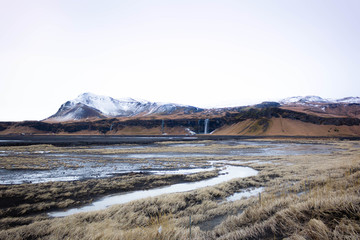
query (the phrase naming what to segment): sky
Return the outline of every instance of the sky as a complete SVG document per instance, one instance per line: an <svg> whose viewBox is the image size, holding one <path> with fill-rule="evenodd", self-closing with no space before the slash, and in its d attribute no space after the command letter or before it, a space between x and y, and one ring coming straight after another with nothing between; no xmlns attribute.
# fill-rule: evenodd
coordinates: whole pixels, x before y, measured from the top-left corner
<svg viewBox="0 0 360 240"><path fill-rule="evenodd" d="M169 102L204 107L240 106L259 103L263 101L274 101L293 96L317 95L326 98L340 98L350 96L360 96L360 0L162 0L42 0L0 0L0 121L41 120L55 113L64 102L75 98L82 93L87 92L119 98L129 97L158 102Z"/></svg>

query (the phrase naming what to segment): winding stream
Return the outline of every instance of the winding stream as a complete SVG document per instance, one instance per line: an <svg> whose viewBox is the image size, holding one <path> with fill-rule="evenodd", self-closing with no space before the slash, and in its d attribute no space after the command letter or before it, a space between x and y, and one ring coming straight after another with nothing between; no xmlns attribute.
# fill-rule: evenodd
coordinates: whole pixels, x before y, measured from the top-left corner
<svg viewBox="0 0 360 240"><path fill-rule="evenodd" d="M168 186L146 190L135 191L127 193L108 196L98 200L89 205L83 207L70 209L66 211L61 211L49 213L49 216L54 217L63 217L78 213L98 210L102 210L112 205L128 203L128 202L145 198L158 196L163 194L167 194L181 192L185 192L195 190L200 188L209 186L213 186L220 183L228 181L235 178L242 178L257 175L258 171L248 167L232 166L225 166L224 169L219 172L219 176L209 179L196 182L186 183L181 183Z"/></svg>
<svg viewBox="0 0 360 240"><path fill-rule="evenodd" d="M153 174L190 174L198 172L214 170L217 165L225 168L220 171L220 175L214 178L190 183L182 183L148 190L136 191L104 197L86 206L48 214L53 217L61 217L77 213L104 209L115 204L121 204L148 197L153 197L165 194L190 191L204 187L211 186L237 178L247 177L256 175L257 171L249 167L231 166L231 164L241 164L256 163L277 164L262 158L272 156L319 154L328 154L337 149L330 144L310 144L262 141L224 140L217 141L179 142L168 142L145 144L99 146L77 147L51 147L47 146L39 147L7 148L9 147L0 148L0 163L12 161L11 164L0 164L0 184L8 184L39 183L53 181L68 181L111 177L130 172L145 172ZM238 193L228 200L236 199L249 194L255 194L262 189L258 189L247 193Z"/></svg>
<svg viewBox="0 0 360 240"><path fill-rule="evenodd" d="M14 160L15 164L18 159L22 160L26 159L30 164L37 163L38 171L31 168L10 169L0 168L0 184L10 184L37 183L53 181L67 181L80 180L92 178L103 178L110 177L131 172L148 172L155 173L161 171L187 169L188 174L205 170L200 166L189 164L194 158L203 158L236 157L238 158L250 156L260 157L256 161L260 162L263 156L295 155L310 154L327 154L334 150L333 146L321 144L298 144L294 143L258 142L231 140L226 141L219 141L192 143L151 144L147 145L124 145L102 146L91 146L83 152L77 148L62 148L58 152L56 148L47 151L36 151L0 150L0 162L9 158ZM196 148L207 147L213 146L213 151L199 150ZM113 153L101 152L101 149L119 151L119 153ZM161 148L172 147L174 151L161 151ZM225 148L229 146L238 146L236 145L250 146L239 148ZM171 159L172 169L167 168L168 159ZM192 151L181 151L185 147L189 148L193 147ZM42 164L38 164L38 159L43 160ZM130 150L128 152L120 152L124 150ZM240 164L246 162L241 160Z"/></svg>

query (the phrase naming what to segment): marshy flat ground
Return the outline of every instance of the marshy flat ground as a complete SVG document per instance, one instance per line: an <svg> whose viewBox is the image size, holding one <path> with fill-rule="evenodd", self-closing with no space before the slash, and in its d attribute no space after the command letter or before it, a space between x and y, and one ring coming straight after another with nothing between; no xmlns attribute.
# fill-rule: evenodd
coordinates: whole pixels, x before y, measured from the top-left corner
<svg viewBox="0 0 360 240"><path fill-rule="evenodd" d="M358 239L360 232L360 142L354 141L295 139L261 140L186 141L162 142L143 145L128 145L57 147L50 145L40 145L0 147L0 168L1 174L0 197L0 239L191 239L296 239ZM124 204L112 206L104 210L77 214L61 218L51 218L46 214L52 211L65 209L86 204L106 195L151 188L173 184L198 181L218 176L218 169L228 165L251 167L258 171L258 175L242 178L236 178L229 181L187 192L167 194L156 197L141 199ZM256 194L249 197L230 201L230 197L239 192L249 192L261 189L261 195ZM198 170L191 174L172 174L180 169L193 169Z"/></svg>

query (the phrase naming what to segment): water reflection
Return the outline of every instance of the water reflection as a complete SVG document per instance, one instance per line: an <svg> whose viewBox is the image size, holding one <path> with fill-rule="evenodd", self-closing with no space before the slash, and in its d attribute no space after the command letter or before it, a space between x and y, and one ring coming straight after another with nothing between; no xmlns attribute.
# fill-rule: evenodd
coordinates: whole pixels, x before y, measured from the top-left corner
<svg viewBox="0 0 360 240"><path fill-rule="evenodd" d="M208 160L212 158L218 159L222 156L226 157L259 156L259 160L253 160L256 164L264 163L268 163L272 164L272 162L263 162L260 157L265 156L315 154L330 153L335 150L332 145L317 144L281 143L277 142L261 141L226 140L224 141L199 141L191 143L187 142L152 144L142 145L130 144L107 146L92 146L88 148L75 148L67 147L48 150L50 151L13 151L9 150L5 151L0 151L0 159L13 158L16 162L18 158L29 159L29 163L33 162L36 163L38 158L45 159L45 166L51 166L38 170L16 169L10 170L4 169L0 169L0 184L8 184L37 183L49 181L66 181L108 177L131 172L149 171L166 172L166 170L190 172L192 173L197 171L190 167L191 164L201 166L203 160ZM106 151L102 152L101 149L120 149L119 153L115 154ZM161 151L163 147L174 147L175 150L171 152ZM185 152L181 147L188 148ZM205 150L210 146L211 151ZM176 148L180 149L176 153Z"/></svg>
<svg viewBox="0 0 360 240"><path fill-rule="evenodd" d="M247 189L241 192L234 193L234 194L226 198L227 201L234 201L239 200L243 198L246 198L257 195L262 192L264 188L262 187L258 187L260 188L251 189Z"/></svg>

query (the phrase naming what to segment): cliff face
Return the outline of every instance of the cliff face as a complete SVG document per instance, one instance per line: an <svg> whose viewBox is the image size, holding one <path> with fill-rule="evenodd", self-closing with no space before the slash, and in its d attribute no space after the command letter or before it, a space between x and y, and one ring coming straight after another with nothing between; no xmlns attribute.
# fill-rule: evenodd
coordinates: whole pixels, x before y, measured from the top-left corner
<svg viewBox="0 0 360 240"><path fill-rule="evenodd" d="M171 134L200 134L209 133L220 134L222 133L227 134L266 135L273 130L276 119L285 119L293 121L295 125L300 123L304 123L317 126L325 126L323 135L328 135L327 129L335 129L334 127L346 126L353 128L359 128L360 124L360 119L356 118L336 117L331 118L312 115L306 113L293 111L276 107L266 107L264 108L250 108L234 113L227 113L221 117L213 116L215 117L207 116L203 118L197 117L182 118L172 119L153 119L131 118L126 120L114 118L110 119L108 118L95 121L81 121L61 123L52 123L37 121L13 122L4 122L0 123L0 134L21 133L50 134L162 134L166 133ZM232 131L230 127L237 123L237 130ZM306 135L306 127L304 127L304 134Z"/></svg>
<svg viewBox="0 0 360 240"><path fill-rule="evenodd" d="M286 118L294 120L299 120L299 121L311 123L319 125L321 124L326 125L334 125L338 126L343 125L351 126L360 124L360 119L356 118L340 117L323 117L315 115L308 114L280 108L265 108L259 109L254 108L238 113L228 114L225 116L229 119L245 120L248 119L273 118L271 117L278 118Z"/></svg>
<svg viewBox="0 0 360 240"><path fill-rule="evenodd" d="M185 130L189 133L193 132L197 134L203 134L205 131L205 119L187 119L147 120L135 119L123 121L119 121L118 119L106 119L102 120L89 122L50 123L37 121L28 121L17 123L0 123L0 131L4 131L18 128L21 129L33 129L35 133L52 133L56 134L65 133L74 134L87 131L92 133L97 132L100 134L112 133L117 134L121 134L121 131L127 128L141 128L146 131L152 129L158 129L156 133L152 132L152 134L159 134L166 133L167 130L174 128L181 128ZM214 118L209 120L207 126L208 128L207 132L211 132L224 125L227 122L221 118Z"/></svg>

